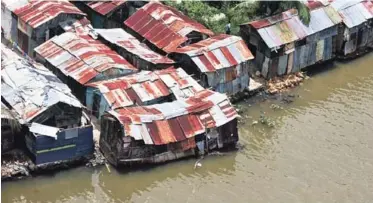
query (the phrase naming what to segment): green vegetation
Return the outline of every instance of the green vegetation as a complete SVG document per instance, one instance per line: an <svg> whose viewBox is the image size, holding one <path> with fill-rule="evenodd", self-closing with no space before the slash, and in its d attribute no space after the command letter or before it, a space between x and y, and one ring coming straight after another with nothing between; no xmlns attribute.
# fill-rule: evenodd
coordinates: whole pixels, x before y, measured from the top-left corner
<svg viewBox="0 0 373 203"><path fill-rule="evenodd" d="M240 24L277 14L292 8L297 8L301 19L305 24L308 24L310 19L309 10L304 4L299 1L265 1L247 0L245 1L165 1L164 3L176 8L193 19L203 24L216 33L225 33L224 27L230 20L232 29L232 34L238 34Z"/></svg>

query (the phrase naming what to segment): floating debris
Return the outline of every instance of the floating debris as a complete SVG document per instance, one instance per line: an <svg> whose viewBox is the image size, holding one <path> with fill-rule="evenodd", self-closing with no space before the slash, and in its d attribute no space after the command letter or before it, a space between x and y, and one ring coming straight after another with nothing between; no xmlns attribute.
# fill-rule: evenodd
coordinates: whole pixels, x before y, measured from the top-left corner
<svg viewBox="0 0 373 203"><path fill-rule="evenodd" d="M300 72L293 74L284 76L282 77L276 77L272 79L270 79L267 83L267 92L270 94L274 94L285 91L286 89L295 87L296 86L297 86L304 80L305 76L302 72Z"/></svg>

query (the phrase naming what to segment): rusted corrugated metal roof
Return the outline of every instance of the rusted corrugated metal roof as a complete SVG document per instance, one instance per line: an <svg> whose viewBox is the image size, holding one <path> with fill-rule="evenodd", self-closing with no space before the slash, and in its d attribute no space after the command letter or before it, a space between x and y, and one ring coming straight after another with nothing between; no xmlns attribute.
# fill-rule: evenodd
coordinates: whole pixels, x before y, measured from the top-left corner
<svg viewBox="0 0 373 203"><path fill-rule="evenodd" d="M149 71L142 71L136 74L110 80L91 83L87 84L87 86L98 88L105 98L108 104L112 106L112 109L116 109L125 107L132 106L136 103L138 105L142 105L147 102L163 97L165 97L173 93L176 98L181 98L193 95L203 89L191 76L187 75L183 69L179 68L178 69L170 68L165 70L151 72Z"/></svg>
<svg viewBox="0 0 373 203"><path fill-rule="evenodd" d="M145 144L156 145L161 145L175 142L179 142L199 134L204 133L207 129L221 126L229 122L238 117L238 115L226 95L211 91L212 90L202 90L194 96L183 100L179 100L172 102L159 104L148 106L128 107L108 112L117 118L122 124L125 130L125 135L133 137L137 140L144 140Z"/></svg>
<svg viewBox="0 0 373 203"><path fill-rule="evenodd" d="M340 15L343 19L344 24L349 28L351 28L359 25L366 22L368 20L373 18L373 4L371 1L357 0L346 1L340 0L334 0L331 4L332 7L337 10Z"/></svg>
<svg viewBox="0 0 373 203"><path fill-rule="evenodd" d="M96 32L107 41L120 47L146 61L150 62L154 64L171 64L175 63L174 61L149 49L145 44L141 43L137 39L120 28L115 28L117 29L95 29Z"/></svg>
<svg viewBox="0 0 373 203"><path fill-rule="evenodd" d="M82 12L76 7L68 1L40 1L30 0L28 4L22 7L15 9L14 12L18 17L22 21L30 26L30 27L35 28L51 20L61 14L72 14L85 16L86 14Z"/></svg>
<svg viewBox="0 0 373 203"><path fill-rule="evenodd" d="M299 40L333 26L343 21L342 20L335 10L331 8L331 5L322 6L316 3L307 4L310 8L310 14L311 16L309 25L307 26L300 21L297 11L298 10L292 9L277 15L268 18L255 21L247 23L257 30L262 39L263 39L269 48L279 47L286 44Z"/></svg>
<svg viewBox="0 0 373 203"><path fill-rule="evenodd" d="M50 107L60 102L79 108L83 107L80 103L72 94L70 89L51 72L41 65L30 61L27 61L21 58L15 53L2 44L1 45L1 91L2 89L1 95L12 107L17 114L20 123L24 124L29 122L37 116L45 111Z"/></svg>
<svg viewBox="0 0 373 203"><path fill-rule="evenodd" d="M241 37L229 35L221 34L184 47L178 49L174 52L183 53L189 55L202 72L213 72L219 69L235 66L243 62L250 60L254 58L252 54L244 42Z"/></svg>
<svg viewBox="0 0 373 203"><path fill-rule="evenodd" d="M94 1L86 2L85 4L93 10L98 13L102 15L106 15L110 13L118 8L128 1L125 0L118 0L114 1Z"/></svg>
<svg viewBox="0 0 373 203"><path fill-rule="evenodd" d="M66 32L49 40L36 48L35 51L47 61L67 76L71 77L81 84L85 84L100 74L106 72L112 75L120 74L121 75L130 74L138 71L133 66L120 55L98 40L93 39L90 35L81 35L79 36L71 32Z"/></svg>
<svg viewBox="0 0 373 203"><path fill-rule="evenodd" d="M176 9L169 6L164 5L158 2L150 2L144 6L127 19L124 24L133 30L153 44L160 49L168 53L173 51L183 43L188 40L186 35L194 31L208 35L213 35L214 33L201 24L189 18Z"/></svg>
<svg viewBox="0 0 373 203"><path fill-rule="evenodd" d="M87 35L94 30L89 20L85 17L81 19L69 19L60 23L59 24L64 31L67 32L72 32L77 34L78 35Z"/></svg>

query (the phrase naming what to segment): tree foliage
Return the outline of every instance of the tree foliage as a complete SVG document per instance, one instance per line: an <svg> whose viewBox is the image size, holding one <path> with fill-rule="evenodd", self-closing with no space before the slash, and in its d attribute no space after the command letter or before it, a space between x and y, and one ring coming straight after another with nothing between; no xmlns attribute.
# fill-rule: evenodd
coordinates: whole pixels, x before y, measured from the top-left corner
<svg viewBox="0 0 373 203"><path fill-rule="evenodd" d="M239 29L239 25L250 21L266 17L277 14L292 8L296 8L303 23L308 24L310 20L310 16L308 8L300 1L259 1L255 0L235 1L203 1L200 0L196 1L165 1L164 3L176 8L191 18L204 25L216 33L224 33L225 25L229 22L231 22L232 34L238 34Z"/></svg>

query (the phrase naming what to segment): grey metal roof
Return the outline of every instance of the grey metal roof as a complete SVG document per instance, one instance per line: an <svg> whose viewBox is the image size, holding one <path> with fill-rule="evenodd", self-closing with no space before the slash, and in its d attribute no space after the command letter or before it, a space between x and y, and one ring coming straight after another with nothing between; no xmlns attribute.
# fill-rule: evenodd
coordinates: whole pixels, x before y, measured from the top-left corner
<svg viewBox="0 0 373 203"><path fill-rule="evenodd" d="M51 72L41 65L31 61L27 61L19 56L14 52L2 44L1 47L1 57L2 61L1 68L1 95L12 107L18 115L19 123L27 123L50 107L60 102L79 108L83 107L82 106L75 96L73 96L68 86L63 83Z"/></svg>

